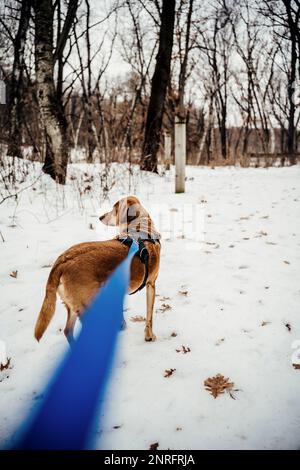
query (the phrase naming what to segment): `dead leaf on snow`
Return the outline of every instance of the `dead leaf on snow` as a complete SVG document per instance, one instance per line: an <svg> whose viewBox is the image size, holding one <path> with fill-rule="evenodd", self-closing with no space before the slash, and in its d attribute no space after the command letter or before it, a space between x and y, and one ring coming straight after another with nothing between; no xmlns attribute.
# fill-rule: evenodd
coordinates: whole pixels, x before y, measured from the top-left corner
<svg viewBox="0 0 300 470"><path fill-rule="evenodd" d="M178 293L183 296L187 296L188 292L186 289L186 291L184 290L180 290Z"/></svg>
<svg viewBox="0 0 300 470"><path fill-rule="evenodd" d="M159 444L160 443L156 442L152 444L151 444L149 448L149 450L153 451L157 450L158 446L159 448Z"/></svg>
<svg viewBox="0 0 300 470"><path fill-rule="evenodd" d="M294 369L299 370L300 370L300 364L292 364L294 368Z"/></svg>
<svg viewBox="0 0 300 470"><path fill-rule="evenodd" d="M222 374L217 374L216 376L206 379L204 382L205 389L216 399L219 395L224 394L225 391L229 393L233 391L234 384L233 382L229 382L229 378L225 378Z"/></svg>
<svg viewBox="0 0 300 470"><path fill-rule="evenodd" d="M285 260L284 261L285 264L290 265L290 262Z"/></svg>
<svg viewBox="0 0 300 470"><path fill-rule="evenodd" d="M9 369L11 361L11 358L7 358L7 360L6 364L4 364L0 363L0 371L4 371L3 370Z"/></svg>
<svg viewBox="0 0 300 470"><path fill-rule="evenodd" d="M265 326L271 323L270 321L262 321L261 326Z"/></svg>
<svg viewBox="0 0 300 470"><path fill-rule="evenodd" d="M134 316L130 318L130 321L135 322L145 322L146 320L146 318L140 315L136 315L138 316Z"/></svg>
<svg viewBox="0 0 300 470"><path fill-rule="evenodd" d="M164 377L167 378L168 378L173 375L173 374L176 370L177 369L169 368L171 369L166 369L165 372Z"/></svg>
<svg viewBox="0 0 300 470"><path fill-rule="evenodd" d="M176 332L172 332L170 336L173 337L177 337L177 333Z"/></svg>
<svg viewBox="0 0 300 470"><path fill-rule="evenodd" d="M286 323L285 326L288 330L290 333L291 329L291 325L288 323Z"/></svg>
<svg viewBox="0 0 300 470"><path fill-rule="evenodd" d="M163 312L167 311L171 309L171 306L169 304L163 303L159 309L160 312L165 313Z"/></svg>
<svg viewBox="0 0 300 470"><path fill-rule="evenodd" d="M220 339L216 341L215 345L218 346L224 342L225 340L225 338L224 337L220 338Z"/></svg>
<svg viewBox="0 0 300 470"><path fill-rule="evenodd" d="M17 278L18 274L18 272L16 269L14 272L13 270L10 274L10 277L15 278Z"/></svg>
<svg viewBox="0 0 300 470"><path fill-rule="evenodd" d="M183 344L182 347L178 349L176 349L176 352L180 353L181 351L184 354L186 354L192 351L191 350L189 347L185 347Z"/></svg>

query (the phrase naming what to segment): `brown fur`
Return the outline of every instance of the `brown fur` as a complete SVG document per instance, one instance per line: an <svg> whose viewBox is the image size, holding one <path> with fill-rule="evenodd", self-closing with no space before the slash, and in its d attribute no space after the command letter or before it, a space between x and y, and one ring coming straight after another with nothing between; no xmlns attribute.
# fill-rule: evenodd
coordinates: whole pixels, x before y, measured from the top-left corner
<svg viewBox="0 0 300 470"><path fill-rule="evenodd" d="M35 338L39 341L47 328L55 312L56 294L59 294L67 310L67 320L64 332L69 342L73 341L73 331L77 317L80 317L99 289L109 276L127 255L129 249L116 239L106 241L81 243L73 246L58 257L50 273L46 287L46 293L38 319L35 326ZM156 238L160 238L149 215L136 197L131 196L123 199L115 204L111 211L99 218L104 224L118 226L121 235L133 235L136 230L145 232ZM151 341L156 340L152 328L152 321L155 296L155 283L158 275L160 256L160 244L144 241L149 253L149 273L146 285L147 309L145 332L145 341ZM131 272L129 292L134 292L143 282L145 271L145 267L138 258L134 257L131 266Z"/></svg>

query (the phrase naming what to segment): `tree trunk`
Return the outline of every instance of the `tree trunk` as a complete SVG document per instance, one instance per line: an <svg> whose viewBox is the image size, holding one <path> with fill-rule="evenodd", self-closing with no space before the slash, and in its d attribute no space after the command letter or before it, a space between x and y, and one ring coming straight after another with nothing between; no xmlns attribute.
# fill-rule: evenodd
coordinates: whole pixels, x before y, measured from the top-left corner
<svg viewBox="0 0 300 470"><path fill-rule="evenodd" d="M173 44L173 37L175 13L175 0L163 0L159 41L159 48L156 60L156 64L151 87L151 93L147 116L143 149L143 155L141 161L141 169L148 171L157 172L157 155L159 147L165 99L168 85L170 80L170 67Z"/></svg>
<svg viewBox="0 0 300 470"><path fill-rule="evenodd" d="M295 164L295 135L296 131L295 122L295 99L296 75L296 66L297 58L296 41L295 34L291 33L291 68L289 77L288 90L289 109L288 124L287 146L287 150L290 157L290 161L291 165Z"/></svg>
<svg viewBox="0 0 300 470"><path fill-rule="evenodd" d="M30 0L22 0L20 17L14 43L14 59L11 83L10 91L8 116L9 130L9 137L7 154L11 156L21 158L23 157L21 148L22 142L22 100L24 89L23 77L25 64L24 65L24 60L26 37L29 25L31 5L32 1Z"/></svg>
<svg viewBox="0 0 300 470"><path fill-rule="evenodd" d="M226 108L223 108L221 112L222 113L221 120L220 132L221 150L222 157L225 161L227 157L227 124L226 126L227 118L227 112Z"/></svg>
<svg viewBox="0 0 300 470"><path fill-rule="evenodd" d="M40 115L43 131L44 162L43 171L51 176L56 181L61 184L65 184L68 159L68 149L67 124L62 107L62 103L58 101L54 83L54 65L53 42L53 12L51 0L40 0L35 2L35 58L36 76L37 92Z"/></svg>

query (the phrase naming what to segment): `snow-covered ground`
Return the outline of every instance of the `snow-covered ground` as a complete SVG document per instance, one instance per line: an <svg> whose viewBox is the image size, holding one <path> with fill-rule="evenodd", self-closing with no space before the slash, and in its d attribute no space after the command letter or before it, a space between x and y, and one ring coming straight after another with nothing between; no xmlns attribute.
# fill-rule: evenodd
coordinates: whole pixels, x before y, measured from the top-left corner
<svg viewBox="0 0 300 470"><path fill-rule="evenodd" d="M100 224L97 217L119 197L129 192L137 194L156 219L157 225L163 232L161 267L158 281L154 325L157 342L145 343L143 337L143 323L130 321L132 317L145 314L145 291L127 299L127 329L121 333L118 356L108 391L104 415L98 428L98 447L108 449L148 449L152 443L159 443L159 449L300 449L300 371L292 367L293 342L300 339L299 303L300 299L300 183L300 167L259 169L221 168L187 168L186 194L174 195L174 170L165 176L147 175L140 176L136 168L129 179L124 167L114 166L108 182L109 198L104 201L100 187L99 166L70 165L68 186L59 189L46 175L39 177L32 187L20 193L18 199L10 198L0 205L0 283L1 293L0 316L0 341L5 343L6 355L1 345L1 354L11 358L11 369L0 371L0 447L13 445L15 430L29 410L41 397L41 392L55 366L67 347L63 333L65 310L58 300L55 318L39 345L33 338L33 327L43 299L45 283L52 263L63 250L78 242L110 238L115 233ZM227 393L215 399L204 388L204 380L220 373L235 383L234 399ZM18 188L29 186L41 170L36 163L26 180ZM164 378L165 369L176 369L170 378ZM176 352L183 346L190 349L189 353Z"/></svg>

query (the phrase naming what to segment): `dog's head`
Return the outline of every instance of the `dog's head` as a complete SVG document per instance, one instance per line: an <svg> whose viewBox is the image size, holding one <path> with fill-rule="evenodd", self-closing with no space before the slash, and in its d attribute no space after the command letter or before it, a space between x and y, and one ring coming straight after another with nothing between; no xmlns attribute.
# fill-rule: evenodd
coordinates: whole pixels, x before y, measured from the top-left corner
<svg viewBox="0 0 300 470"><path fill-rule="evenodd" d="M159 234L156 231L149 215L145 208L141 204L138 198L134 196L128 196L115 203L111 211L100 216L99 220L106 225L111 226L117 226L121 235L131 235L135 237L136 234L142 233L154 238L160 238Z"/></svg>
<svg viewBox="0 0 300 470"><path fill-rule="evenodd" d="M141 212L140 208L142 207L138 198L133 196L129 196L122 199L115 203L111 211L104 214L100 216L99 220L106 225L111 226L116 226L127 225L135 219L136 219L140 216Z"/></svg>

